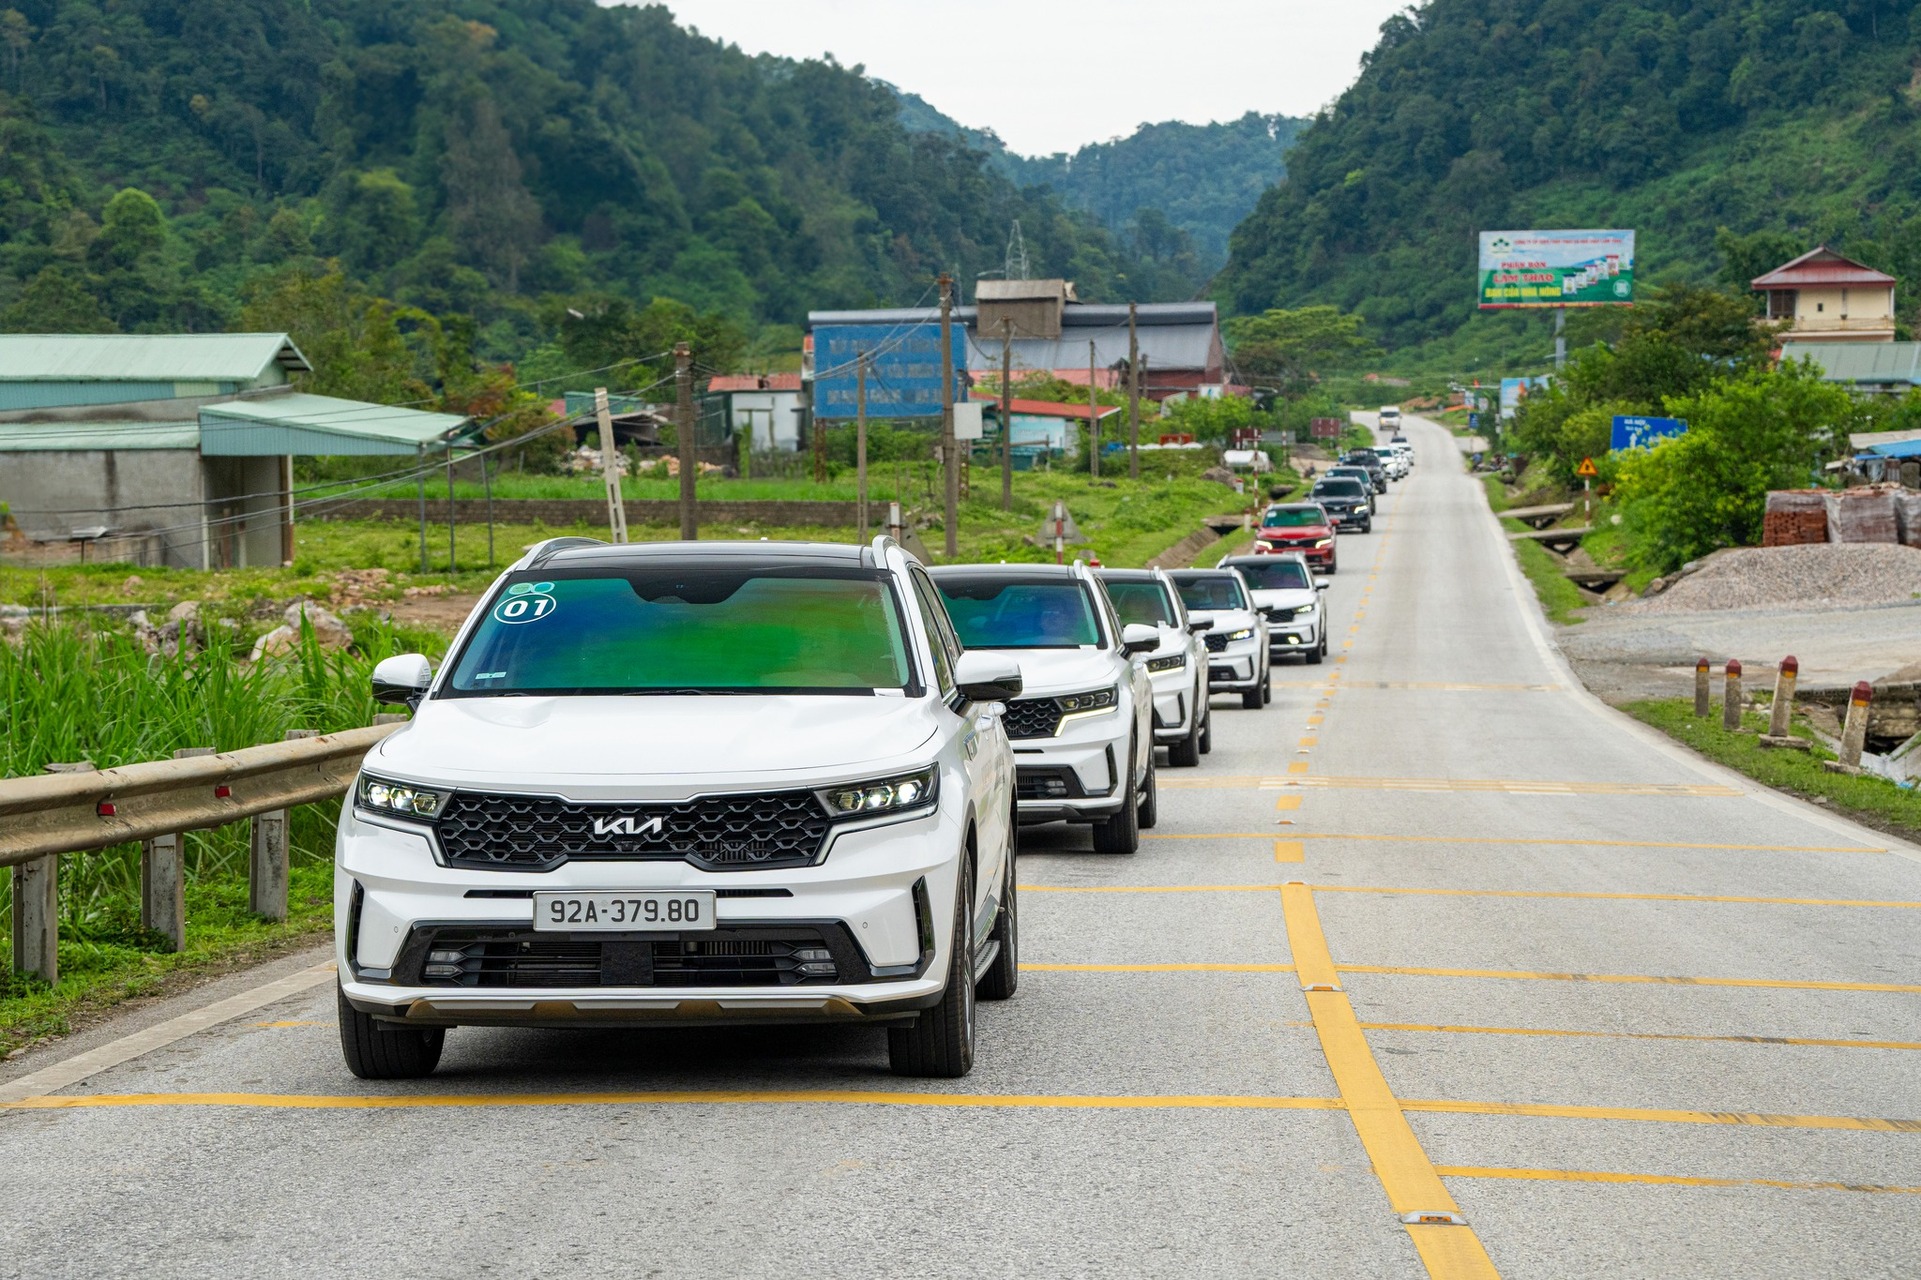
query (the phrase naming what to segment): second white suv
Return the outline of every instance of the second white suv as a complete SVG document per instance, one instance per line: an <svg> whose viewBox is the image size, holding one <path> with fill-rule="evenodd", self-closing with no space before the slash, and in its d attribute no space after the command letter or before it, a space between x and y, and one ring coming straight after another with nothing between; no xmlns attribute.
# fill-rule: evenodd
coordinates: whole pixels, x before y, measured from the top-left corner
<svg viewBox="0 0 1921 1280"><path fill-rule="evenodd" d="M1328 653L1328 639L1323 594L1329 586L1327 579L1314 577L1305 561L1297 552L1278 555L1253 555L1229 557L1221 562L1221 567L1237 570L1249 584L1254 603L1268 621L1270 657L1277 658L1300 654L1310 666L1323 663Z"/></svg>
<svg viewBox="0 0 1921 1280"><path fill-rule="evenodd" d="M1137 851L1140 830L1153 827L1157 818L1152 688L1146 671L1133 658L1159 646L1154 627L1121 625L1102 586L1085 564L1066 565L946 565L930 570L962 644L970 655L984 650L1019 660L1023 693L1007 703L1004 724L1014 752L1021 824L1065 821L1091 825L1097 852L1128 855Z"/></svg>
<svg viewBox="0 0 1921 1280"><path fill-rule="evenodd" d="M1235 692L1241 695L1245 709L1257 709L1271 700L1269 630L1265 616L1255 607L1245 578L1233 569L1186 569L1169 573L1194 620L1209 622L1209 628L1202 633L1209 654L1209 692Z"/></svg>
<svg viewBox="0 0 1921 1280"><path fill-rule="evenodd" d="M885 1026L892 1069L903 1075L961 1077L972 1068L976 998L1006 999L1018 985L1014 764L999 712L1021 692L1018 666L1001 655L963 652L926 572L885 537L866 547L770 542L606 545L582 537L543 542L498 579L467 620L437 675L420 654L385 659L373 672L375 698L414 706L414 719L369 752L340 815L334 871L339 1033L348 1068L364 1079L430 1074L449 1026L610 1026L837 1021Z"/></svg>
<svg viewBox="0 0 1921 1280"><path fill-rule="evenodd" d="M1168 748L1170 766L1194 768L1211 748L1211 705L1208 693L1207 649L1199 634L1208 626L1190 619L1164 569L1101 569L1096 572L1124 626L1132 623L1156 627L1161 641L1157 648L1141 657L1153 689L1155 742Z"/></svg>

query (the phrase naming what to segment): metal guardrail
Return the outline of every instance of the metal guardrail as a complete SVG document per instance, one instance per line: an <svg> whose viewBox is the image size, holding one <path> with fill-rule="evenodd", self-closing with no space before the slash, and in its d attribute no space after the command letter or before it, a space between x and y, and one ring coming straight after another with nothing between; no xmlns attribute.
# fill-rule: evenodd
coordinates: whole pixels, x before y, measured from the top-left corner
<svg viewBox="0 0 1921 1280"><path fill-rule="evenodd" d="M13 867L13 968L57 982L57 856L92 851L134 841L142 842L142 923L162 934L175 950L184 945L184 869L180 835L252 818L249 908L268 919L284 919L287 912L287 809L340 796L350 784L367 752L405 719L385 716L376 725L323 735L300 734L287 740L223 753L181 752L173 760L146 762L95 771L90 765L58 766L46 776L0 779L0 865Z"/></svg>

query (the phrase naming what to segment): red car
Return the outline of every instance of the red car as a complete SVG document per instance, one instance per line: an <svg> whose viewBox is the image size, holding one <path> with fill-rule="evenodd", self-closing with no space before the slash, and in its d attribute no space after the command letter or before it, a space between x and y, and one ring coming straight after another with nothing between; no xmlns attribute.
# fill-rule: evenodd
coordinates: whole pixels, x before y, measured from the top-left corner
<svg viewBox="0 0 1921 1280"><path fill-rule="evenodd" d="M1254 554L1293 552L1301 553L1311 566L1332 575L1337 572L1335 529L1328 515L1320 505L1312 503L1270 505L1263 514L1261 525L1256 532Z"/></svg>

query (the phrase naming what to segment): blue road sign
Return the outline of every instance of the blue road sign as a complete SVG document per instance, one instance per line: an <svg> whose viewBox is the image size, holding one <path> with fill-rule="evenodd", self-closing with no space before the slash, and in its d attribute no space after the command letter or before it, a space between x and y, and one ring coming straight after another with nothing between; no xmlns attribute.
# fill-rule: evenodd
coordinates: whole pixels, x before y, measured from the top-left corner
<svg viewBox="0 0 1921 1280"><path fill-rule="evenodd" d="M1619 415L1612 418L1611 450L1650 446L1662 439L1684 433L1688 428L1687 421L1672 418Z"/></svg>
<svg viewBox="0 0 1921 1280"><path fill-rule="evenodd" d="M1469 431L1478 431L1480 424L1480 414L1477 412L1470 412L1468 416L1467 424Z"/></svg>
<svg viewBox="0 0 1921 1280"><path fill-rule="evenodd" d="M870 358L867 386L868 415L875 418L938 417L942 407L942 380L939 323L895 325L837 325L817 327L814 332L814 414L820 418L853 419L857 410L857 360L865 352ZM951 326L956 399L962 398L965 369L965 327L957 322Z"/></svg>

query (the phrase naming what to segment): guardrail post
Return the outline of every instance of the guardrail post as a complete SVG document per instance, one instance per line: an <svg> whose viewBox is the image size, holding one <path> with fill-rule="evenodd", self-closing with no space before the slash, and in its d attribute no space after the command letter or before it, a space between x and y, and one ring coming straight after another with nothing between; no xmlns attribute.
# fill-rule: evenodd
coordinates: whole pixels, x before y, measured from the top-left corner
<svg viewBox="0 0 1921 1280"><path fill-rule="evenodd" d="M1798 678L1798 660L1790 654L1779 664L1772 700L1769 730L1758 741L1763 748L1783 748L1807 751L1813 746L1809 740L1792 736L1791 724Z"/></svg>
<svg viewBox="0 0 1921 1280"><path fill-rule="evenodd" d="M1706 718L1710 713L1710 662L1705 656L1697 659L1695 670L1694 713L1697 718Z"/></svg>
<svg viewBox="0 0 1921 1280"><path fill-rule="evenodd" d="M146 839L142 845L142 925L165 939L164 950L177 952L185 948L185 875L184 832L170 832ZM173 758L180 759L214 754L214 748L184 748L173 752Z"/></svg>
<svg viewBox="0 0 1921 1280"><path fill-rule="evenodd" d="M273 921L284 921L288 913L288 888L290 857L290 813L286 808L254 815L250 825L249 909L254 914ZM315 730L291 730L285 736L289 741L320 736Z"/></svg>
<svg viewBox="0 0 1921 1280"><path fill-rule="evenodd" d="M15 972L36 975L51 985L58 983L58 854L52 854L13 866L11 911L12 965ZM92 772L94 768L92 761L47 764L46 773Z"/></svg>
<svg viewBox="0 0 1921 1280"><path fill-rule="evenodd" d="M1827 763L1827 769L1836 772L1858 773L1868 725L1872 688L1867 681L1859 681L1853 688L1844 724L1839 761Z"/></svg>
<svg viewBox="0 0 1921 1280"><path fill-rule="evenodd" d="M1738 659L1730 658L1726 664L1723 704L1723 727L1729 732L1740 732L1743 694L1742 689L1742 666Z"/></svg>

